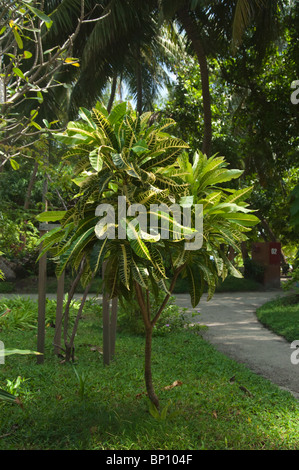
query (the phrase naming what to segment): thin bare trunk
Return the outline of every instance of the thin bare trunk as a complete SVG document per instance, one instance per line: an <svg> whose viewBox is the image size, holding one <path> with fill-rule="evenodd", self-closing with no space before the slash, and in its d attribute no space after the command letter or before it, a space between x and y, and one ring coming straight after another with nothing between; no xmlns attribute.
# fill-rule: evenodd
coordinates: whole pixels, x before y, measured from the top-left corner
<svg viewBox="0 0 299 470"><path fill-rule="evenodd" d="M158 410L159 408L159 400L155 392L153 385L151 365L152 342L152 335L153 327L149 327L151 328L146 328L145 354L145 382L148 395L149 398L154 405L155 405Z"/></svg>
<svg viewBox="0 0 299 470"><path fill-rule="evenodd" d="M113 76L111 87L111 89L109 101L107 106L107 110L109 114L110 113L112 108L115 97L116 92L117 80L117 76L116 72Z"/></svg>
<svg viewBox="0 0 299 470"><path fill-rule="evenodd" d="M149 316L148 307L147 309L148 303L144 297L141 286L135 281L135 287L138 303L139 304L143 320L145 327L146 336L145 341L145 368L144 375L146 388L148 396L152 403L159 409L159 400L154 390L152 376L151 363L152 341L152 336L153 326L151 323Z"/></svg>
<svg viewBox="0 0 299 470"><path fill-rule="evenodd" d="M136 73L137 93L137 111L141 116L142 112L143 93L142 76L142 71L141 60L140 47L138 46L136 62Z"/></svg>
<svg viewBox="0 0 299 470"><path fill-rule="evenodd" d="M68 361L72 358L73 361L74 359L74 342L75 336L77 332L79 321L82 315L82 312L84 307L91 283L89 283L84 292L78 312L75 321L70 339L65 345L66 353L66 361Z"/></svg>
<svg viewBox="0 0 299 470"><path fill-rule="evenodd" d="M202 152L209 157L211 149L212 131L211 101L209 83L209 74L206 55L204 49L200 36L198 28L195 21L186 7L178 11L178 18L186 32L186 33L192 44L194 51L196 54L200 68L201 76L202 93L203 103L204 132L202 147Z"/></svg>
<svg viewBox="0 0 299 470"><path fill-rule="evenodd" d="M68 299L65 307L64 314L64 341L66 357L66 361L69 361L71 357L71 351L67 344L69 344L68 337L69 314L70 306L77 286L81 278L83 272L85 261L86 260L82 260L80 268L79 271L72 284L68 294Z"/></svg>
<svg viewBox="0 0 299 470"><path fill-rule="evenodd" d="M149 292L147 289L145 295L144 294L141 286L135 281L135 289L136 295L141 312L145 328L145 370L144 374L147 393L149 398L154 405L159 409L159 400L155 392L153 384L151 364L152 342L152 337L153 329L161 314L166 306L175 285L178 277L184 266L183 264L181 267L176 270L169 289L169 293L167 293L157 313L151 321L150 311Z"/></svg>
<svg viewBox="0 0 299 470"><path fill-rule="evenodd" d="M24 210L28 210L29 209L30 201L31 196L34 185L36 178L37 173L39 164L38 164L37 160L34 165L34 166L29 183L27 189L24 205Z"/></svg>

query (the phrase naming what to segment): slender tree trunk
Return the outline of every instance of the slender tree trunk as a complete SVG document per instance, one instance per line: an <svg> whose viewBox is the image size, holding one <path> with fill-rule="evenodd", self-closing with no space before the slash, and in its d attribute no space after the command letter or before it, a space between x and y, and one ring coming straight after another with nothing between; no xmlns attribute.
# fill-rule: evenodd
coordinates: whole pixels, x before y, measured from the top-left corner
<svg viewBox="0 0 299 470"><path fill-rule="evenodd" d="M145 352L145 382L148 395L148 396L151 401L156 407L158 410L159 408L159 400L154 390L152 376L151 363L152 341L152 334L153 328L152 326L146 329Z"/></svg>
<svg viewBox="0 0 299 470"><path fill-rule="evenodd" d="M165 297L161 305L153 319L151 319L150 310L149 293L148 289L145 296L142 289L142 287L135 281L135 290L137 299L141 312L145 328L145 373L144 373L146 388L148 396L152 403L159 409L159 400L155 392L153 384L151 364L152 342L152 335L153 329L167 304L175 285L178 277L185 265L181 265L175 272L169 289L169 293L165 295Z"/></svg>
<svg viewBox="0 0 299 470"><path fill-rule="evenodd" d="M249 258L249 253L248 251L247 244L244 240L242 243L241 241L241 251L243 262L245 265L245 260Z"/></svg>
<svg viewBox="0 0 299 470"><path fill-rule="evenodd" d="M77 332L79 321L82 315L83 310L89 290L91 282L85 289L81 302L75 321L70 339L65 345L66 351L66 358L65 358L67 362L72 358L73 362L74 360L74 344L75 336Z"/></svg>
<svg viewBox="0 0 299 470"><path fill-rule="evenodd" d="M142 76L142 71L141 60L140 47L138 46L136 62L136 73L137 93L137 111L141 116L142 112L143 93Z"/></svg>
<svg viewBox="0 0 299 470"><path fill-rule="evenodd" d="M212 126L211 101L209 83L209 74L206 55L203 46L198 29L195 21L186 7L178 11L177 16L193 46L194 51L196 54L200 68L201 76L202 93L203 103L204 132L202 147L202 152L210 157L212 134Z"/></svg>
<svg viewBox="0 0 299 470"><path fill-rule="evenodd" d="M120 76L118 84L118 93L120 102L123 102L122 89L122 76Z"/></svg>
<svg viewBox="0 0 299 470"><path fill-rule="evenodd" d="M141 312L145 328L145 362L144 364L145 368L144 375L146 388L148 396L152 403L159 409L159 400L154 390L152 376L151 363L152 341L152 337L153 325L150 320L149 303L145 298L143 294L141 286L135 281L135 289L138 302Z"/></svg>
<svg viewBox="0 0 299 470"><path fill-rule="evenodd" d="M71 359L72 352L72 348L69 345L68 337L69 315L70 306L77 286L81 278L84 268L85 260L83 260L80 267L79 271L74 280L69 291L68 295L68 299L65 307L64 316L64 327L63 332L64 338L65 352L65 356L66 354L65 360L68 361Z"/></svg>
<svg viewBox="0 0 299 470"><path fill-rule="evenodd" d="M113 76L112 80L110 96L107 108L108 113L110 113L112 108L115 97L116 92L117 80L117 76L116 72Z"/></svg>
<svg viewBox="0 0 299 470"><path fill-rule="evenodd" d="M29 208L31 195L36 178L37 173L38 169L38 163L36 160L32 173L27 189L24 205L24 210L28 210Z"/></svg>

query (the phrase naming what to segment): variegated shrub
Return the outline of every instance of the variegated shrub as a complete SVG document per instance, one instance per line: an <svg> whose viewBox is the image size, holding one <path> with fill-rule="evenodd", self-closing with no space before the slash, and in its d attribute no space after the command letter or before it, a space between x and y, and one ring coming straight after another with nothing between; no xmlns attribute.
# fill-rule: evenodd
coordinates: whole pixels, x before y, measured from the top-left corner
<svg viewBox="0 0 299 470"><path fill-rule="evenodd" d="M211 299L219 278L224 279L228 273L241 276L228 259L226 247L232 246L236 251L240 250L240 243L246 239L246 232L258 221L245 202L251 188L237 189L225 188L225 183L239 177L242 172L238 170L228 169L224 158L219 156L208 158L199 152L195 154L191 164L187 144L169 133L175 124L171 119L156 121L150 112L139 116L125 102L114 107L110 115L99 104L91 111L80 109L80 120L69 123L65 132L56 137L68 148L64 158L76 163L74 182L80 187L74 206L67 211L41 214L40 220L60 221L62 228L55 228L42 238L44 252L49 250L57 261L57 275L60 275L68 264L77 272L81 265L83 284L87 284L106 260L104 287L111 297L137 297L145 327L146 343L145 372L146 387L150 399L158 407L158 401L153 388L151 373L151 346L152 330L165 306L179 276L186 276L189 282L191 299L194 307L198 304L206 284ZM149 218L152 204L187 204L192 208L193 228L196 205L203 205L203 243L199 250L186 250L186 238L177 239L174 235L181 227L170 212L161 212L159 216L160 223L165 217L170 229L170 235L167 240L149 233L145 236L138 224L132 228L131 222L134 217L127 216L122 227L118 226L119 197L125 197L127 207L137 204L145 206ZM101 238L97 232L96 208L103 203L113 207L115 215L115 234L121 227L127 237L105 237L105 228L101 228ZM164 301L158 306L149 306L149 291L154 293L161 289L165 291Z"/></svg>

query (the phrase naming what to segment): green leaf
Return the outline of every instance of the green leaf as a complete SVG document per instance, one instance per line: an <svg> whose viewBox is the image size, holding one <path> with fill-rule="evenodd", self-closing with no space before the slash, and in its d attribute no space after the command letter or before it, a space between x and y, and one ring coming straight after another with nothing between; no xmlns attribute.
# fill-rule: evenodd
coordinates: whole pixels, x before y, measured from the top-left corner
<svg viewBox="0 0 299 470"><path fill-rule="evenodd" d="M153 418L157 419L155 420L160 420L160 414L157 408L151 400L148 400L149 408L149 412Z"/></svg>
<svg viewBox="0 0 299 470"><path fill-rule="evenodd" d="M225 213L221 214L221 218L222 217L245 227L249 227L257 225L260 221L256 216L252 214L240 213L235 213L231 212L233 213Z"/></svg>
<svg viewBox="0 0 299 470"><path fill-rule="evenodd" d="M248 197L251 193L253 188L251 187L247 187L242 189L234 191L234 192L232 195L228 196L226 200L225 199L226 204L228 202L234 202L241 201Z"/></svg>
<svg viewBox="0 0 299 470"><path fill-rule="evenodd" d="M86 141L86 136L84 136L78 133L71 136L66 135L68 134L62 133L53 133L54 137L63 144L68 146L72 146L80 144L84 143L82 142L85 141Z"/></svg>
<svg viewBox="0 0 299 470"><path fill-rule="evenodd" d="M26 50L23 52L23 54L25 59L28 59L32 57L32 53Z"/></svg>
<svg viewBox="0 0 299 470"><path fill-rule="evenodd" d="M48 29L52 26L53 22L50 17L45 14L45 13L34 7L32 7L28 2L26 5L28 9L32 11L38 18L45 22L46 26Z"/></svg>
<svg viewBox="0 0 299 470"><path fill-rule="evenodd" d="M132 257L131 267L132 271L132 275L136 282L137 281L143 288L147 288L148 285L149 275L148 269L141 264L136 261Z"/></svg>
<svg viewBox="0 0 299 470"><path fill-rule="evenodd" d="M203 286L202 277L199 269L198 266L194 265L188 265L186 268L187 276L189 284L189 290L191 301L192 307L195 308L198 304L202 295L203 291Z"/></svg>
<svg viewBox="0 0 299 470"><path fill-rule="evenodd" d="M57 268L56 273L58 277L61 275L65 268L71 257L78 254L86 245L86 240L88 237L88 243L95 234L94 231L94 227L92 227L89 229L84 233L75 239L69 249L68 249L61 255L59 264Z"/></svg>
<svg viewBox="0 0 299 470"><path fill-rule="evenodd" d="M10 163L12 167L14 170L18 170L20 167L19 163L15 160L11 158L10 161Z"/></svg>
<svg viewBox="0 0 299 470"><path fill-rule="evenodd" d="M22 49L23 49L23 42L16 28L17 27L13 27L12 29L14 36L15 39L19 48Z"/></svg>
<svg viewBox="0 0 299 470"><path fill-rule="evenodd" d="M42 103L44 99L42 94L39 90L37 93L37 96L39 103Z"/></svg>
<svg viewBox="0 0 299 470"><path fill-rule="evenodd" d="M117 152L119 148L119 145L115 135L113 127L110 122L98 109L94 108L92 112L92 120L97 124L98 128L102 130L107 138L109 143Z"/></svg>
<svg viewBox="0 0 299 470"><path fill-rule="evenodd" d="M102 169L103 163L103 159L100 154L100 148L99 150L95 150L95 151L90 153L89 158L90 163L93 169L94 169L98 172Z"/></svg>
<svg viewBox="0 0 299 470"><path fill-rule="evenodd" d="M137 255L142 258L146 258L151 261L149 250L146 245L141 238L140 234L138 233L136 229L132 224L128 223L127 234L128 239L132 248Z"/></svg>
<svg viewBox="0 0 299 470"><path fill-rule="evenodd" d="M90 255L90 266L92 271L96 274L101 266L104 260L105 255L107 247L108 238L103 239L105 240L100 240L96 242L94 246Z"/></svg>
<svg viewBox="0 0 299 470"><path fill-rule="evenodd" d="M81 107L80 109L79 107L79 116L88 123L90 127L92 127L95 131L96 127L96 124L92 121L91 112L85 108Z"/></svg>
<svg viewBox="0 0 299 470"><path fill-rule="evenodd" d="M114 125L121 120L122 120L126 112L127 107L127 103L126 102L122 102L122 103L117 104L112 110L108 118L109 121L112 126Z"/></svg>
<svg viewBox="0 0 299 470"><path fill-rule="evenodd" d="M149 152L149 150L148 148L145 140L140 140L132 147L132 151L138 155Z"/></svg>
<svg viewBox="0 0 299 470"><path fill-rule="evenodd" d="M9 402L15 402L16 404L16 396L13 395L6 391L2 389L0 389L0 400L6 401Z"/></svg>
<svg viewBox="0 0 299 470"><path fill-rule="evenodd" d="M149 250L152 261L155 268L155 270L157 270L162 277L166 278L166 273L164 264L164 260L162 254L159 250L159 249L154 246L155 245L150 245Z"/></svg>
<svg viewBox="0 0 299 470"><path fill-rule="evenodd" d="M44 212L36 216L36 219L40 222L53 222L57 221L62 220L66 213L66 211L46 211L48 212Z"/></svg>
<svg viewBox="0 0 299 470"><path fill-rule="evenodd" d="M127 161L124 156L120 153L113 153L112 155L112 159L115 166L120 169L129 169L130 167Z"/></svg>
<svg viewBox="0 0 299 470"><path fill-rule="evenodd" d="M131 257L131 253L128 245L124 243L123 242L120 246L121 249L119 261L119 273L121 280L128 290L130 290L130 273Z"/></svg>
<svg viewBox="0 0 299 470"><path fill-rule="evenodd" d="M13 71L15 74L16 75L23 79L25 79L25 77L23 73L19 68L15 67L14 66Z"/></svg>
<svg viewBox="0 0 299 470"><path fill-rule="evenodd" d="M4 350L0 350L0 357L14 355L31 355L29 354L37 355L41 355L43 354L35 351L29 350L11 349L2 349Z"/></svg>

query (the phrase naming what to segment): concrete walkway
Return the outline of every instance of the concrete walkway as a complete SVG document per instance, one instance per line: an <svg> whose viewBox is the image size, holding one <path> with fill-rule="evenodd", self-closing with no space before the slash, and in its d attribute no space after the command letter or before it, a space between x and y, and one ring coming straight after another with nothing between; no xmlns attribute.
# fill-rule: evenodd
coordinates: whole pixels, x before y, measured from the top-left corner
<svg viewBox="0 0 299 470"><path fill-rule="evenodd" d="M299 400L299 365L291 364L291 354L294 350L290 348L290 344L284 339L274 334L260 324L255 313L258 307L282 294L278 291L263 292L218 293L207 303L205 295L196 309L191 308L190 297L186 294L176 295L177 304L182 307L187 307L189 312L195 312L200 311L200 316L193 319L209 327L203 336L221 352L233 359L248 366L252 371L268 379L283 389L290 391Z"/></svg>

